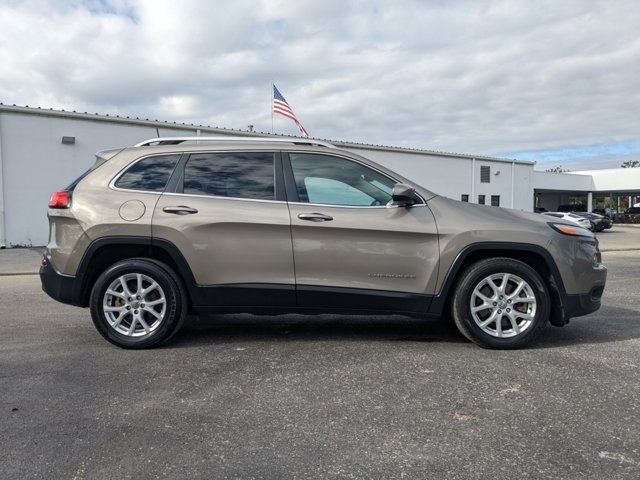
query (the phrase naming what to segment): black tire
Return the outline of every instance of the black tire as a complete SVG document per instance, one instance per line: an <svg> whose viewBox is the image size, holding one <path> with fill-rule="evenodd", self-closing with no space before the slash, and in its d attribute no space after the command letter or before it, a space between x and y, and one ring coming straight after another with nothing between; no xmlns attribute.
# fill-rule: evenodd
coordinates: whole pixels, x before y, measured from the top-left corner
<svg viewBox="0 0 640 480"><path fill-rule="evenodd" d="M452 316L459 331L467 338L483 348L500 349L515 349L527 346L542 332L548 320L550 311L550 297L546 284L535 270L521 261L504 257L496 257L479 261L471 265L463 271L458 280L451 302ZM485 278L497 273L506 273L518 276L529 285L535 297L536 303L536 310L530 323L523 331L506 338L500 338L484 331L474 320L471 310L471 303L474 290ZM509 326L508 319L503 320L500 316L501 330L503 325ZM493 323L495 332L498 324ZM487 315L487 319L491 310L487 310ZM507 306L513 309L513 304ZM515 326L510 332L515 332Z"/></svg>
<svg viewBox="0 0 640 480"><path fill-rule="evenodd" d="M93 286L90 299L90 309L93 322L99 333L108 341L123 348L132 349L150 348L168 340L180 329L186 317L188 303L185 289L181 280L170 267L156 260L141 258L133 258L121 261L111 266L100 275ZM166 304L164 316L153 331L136 337L126 335L117 331L108 322L103 307L103 302L107 288L122 275L140 273L153 280L158 284L164 293ZM147 314L147 320L154 319Z"/></svg>

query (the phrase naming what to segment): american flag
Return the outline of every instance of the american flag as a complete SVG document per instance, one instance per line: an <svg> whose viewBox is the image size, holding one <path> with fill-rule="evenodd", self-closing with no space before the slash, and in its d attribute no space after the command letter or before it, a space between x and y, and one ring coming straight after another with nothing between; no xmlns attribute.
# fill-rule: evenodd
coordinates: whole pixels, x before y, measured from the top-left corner
<svg viewBox="0 0 640 480"><path fill-rule="evenodd" d="M274 84L273 87L273 112L284 116L293 120L299 129L302 136L307 137L309 136L306 130L299 121L291 108L283 96Z"/></svg>

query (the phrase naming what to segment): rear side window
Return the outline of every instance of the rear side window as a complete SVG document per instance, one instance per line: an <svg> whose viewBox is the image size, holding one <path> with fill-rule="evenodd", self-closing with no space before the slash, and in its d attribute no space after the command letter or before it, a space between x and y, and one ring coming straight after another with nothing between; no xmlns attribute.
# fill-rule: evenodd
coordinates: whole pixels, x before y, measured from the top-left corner
<svg viewBox="0 0 640 480"><path fill-rule="evenodd" d="M221 152L219 153L208 153L191 155L184 168L183 187L183 193L190 194L237 198L267 200L275 200L274 163L274 152Z"/></svg>
<svg viewBox="0 0 640 480"><path fill-rule="evenodd" d="M180 157L179 153L178 155L163 155L148 157L138 161L128 168L118 179L115 183L116 188L157 192L163 192L168 181Z"/></svg>

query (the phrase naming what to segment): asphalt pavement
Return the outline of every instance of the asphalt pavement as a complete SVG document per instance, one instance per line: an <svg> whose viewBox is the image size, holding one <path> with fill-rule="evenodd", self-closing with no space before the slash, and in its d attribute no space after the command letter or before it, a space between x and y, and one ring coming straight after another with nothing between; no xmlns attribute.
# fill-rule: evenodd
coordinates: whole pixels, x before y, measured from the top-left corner
<svg viewBox="0 0 640 480"><path fill-rule="evenodd" d="M447 321L414 320L401 317L280 316L275 318L228 314L203 323L192 320L166 347L145 351L124 351L104 341L93 327L87 310L57 304L42 293L37 275L0 276L0 476L4 478L386 478L558 478L565 479L640 478L640 251L605 252L609 276L602 309L563 328L549 327L533 348L517 351L486 351L466 341Z"/></svg>

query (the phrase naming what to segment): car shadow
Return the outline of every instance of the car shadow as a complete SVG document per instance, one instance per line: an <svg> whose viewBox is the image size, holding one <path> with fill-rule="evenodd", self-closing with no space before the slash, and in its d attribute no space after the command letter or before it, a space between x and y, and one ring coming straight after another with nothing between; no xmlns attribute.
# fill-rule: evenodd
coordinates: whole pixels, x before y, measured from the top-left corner
<svg viewBox="0 0 640 480"><path fill-rule="evenodd" d="M435 342L472 344L458 332L450 318L436 319L421 319L396 315L387 316L296 315L260 316L253 315L228 314L202 319L189 318L180 332L167 344L167 348L182 348L209 344L260 341L332 341L339 342L386 341L431 343ZM599 311L588 316L572 319L569 324L561 328L549 326L530 348L539 349L564 347L573 345L615 342L640 338L640 313L636 310L613 307L604 307Z"/></svg>
<svg viewBox="0 0 640 480"><path fill-rule="evenodd" d="M419 319L397 315L383 316L303 315L294 314L273 316L228 314L197 320L193 318L188 319L183 328L167 345L167 347L186 347L203 344L260 341L314 341L323 340L340 342L357 341L439 342L458 343L468 343L451 322L438 319Z"/></svg>
<svg viewBox="0 0 640 480"><path fill-rule="evenodd" d="M609 306L605 305L595 313L582 317L571 319L570 323L563 327L553 327L547 328L531 348L553 348L584 344L612 343L640 338L640 312L636 310Z"/></svg>

